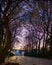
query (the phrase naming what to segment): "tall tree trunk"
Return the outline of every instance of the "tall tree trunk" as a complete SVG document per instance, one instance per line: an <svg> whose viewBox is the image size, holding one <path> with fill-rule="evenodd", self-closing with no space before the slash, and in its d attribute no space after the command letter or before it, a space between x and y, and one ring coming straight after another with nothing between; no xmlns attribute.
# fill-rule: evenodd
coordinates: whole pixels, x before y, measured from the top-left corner
<svg viewBox="0 0 52 65"><path fill-rule="evenodd" d="M3 61L4 62L6 55L6 54L9 49L11 45L11 34L8 23L9 21L8 17L6 15L9 8L11 4L11 0L8 0L7 5L4 11L3 16L5 26L6 30L6 39L7 37L5 44L4 42L5 46L0 53L0 65L2 65Z"/></svg>
<svg viewBox="0 0 52 65"><path fill-rule="evenodd" d="M36 51L37 49L37 41L36 43Z"/></svg>
<svg viewBox="0 0 52 65"><path fill-rule="evenodd" d="M50 53L52 57L52 28L51 26L51 31L50 42Z"/></svg>
<svg viewBox="0 0 52 65"><path fill-rule="evenodd" d="M4 17L4 22L6 30L6 39L7 37L5 44L4 42L5 46L0 53L0 64L1 65L1 63L3 63L5 59L7 51L8 51L11 45L11 34L8 23L9 21L7 16L5 14Z"/></svg>
<svg viewBox="0 0 52 65"><path fill-rule="evenodd" d="M47 40L48 41L49 30L50 18L50 16L48 19L46 31L47 31L46 38L45 48L47 48L47 42L48 44Z"/></svg>
<svg viewBox="0 0 52 65"><path fill-rule="evenodd" d="M40 47L41 41L39 38L39 42L38 49L40 52Z"/></svg>
<svg viewBox="0 0 52 65"><path fill-rule="evenodd" d="M10 0L8 0L7 7L6 7L4 12L3 15L4 23L6 30L6 40L5 44L4 42L5 46L0 53L0 64L1 65L1 63L3 63L5 59L7 51L8 51L11 45L11 34L8 23L9 21L8 16L7 18L6 14L10 6Z"/></svg>
<svg viewBox="0 0 52 65"><path fill-rule="evenodd" d="M43 43L43 48L45 48L45 32L44 30L44 34Z"/></svg>

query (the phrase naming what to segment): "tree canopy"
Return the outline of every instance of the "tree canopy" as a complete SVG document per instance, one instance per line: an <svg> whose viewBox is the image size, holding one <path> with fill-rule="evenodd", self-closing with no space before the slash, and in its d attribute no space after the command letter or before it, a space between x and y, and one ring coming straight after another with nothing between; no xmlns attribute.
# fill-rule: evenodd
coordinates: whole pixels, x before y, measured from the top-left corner
<svg viewBox="0 0 52 65"><path fill-rule="evenodd" d="M40 1L30 0L0 0L0 49L1 47L0 56L0 62L4 60L6 56L7 51L11 48L11 46L14 41L15 39L16 41L15 35L16 37L16 33L18 33L18 30L20 34L21 30L20 32L19 30L19 27L24 27L29 31L29 35L26 37L26 41L27 39L29 44L30 43L32 45L32 49L33 49L33 45L35 44L37 49L41 50L40 49L41 42L43 39L42 45L43 43L43 48L47 48L50 47L49 50L50 48L50 52L52 55L52 50L51 52L52 46L52 1L47 0L49 1L38 0Z"/></svg>

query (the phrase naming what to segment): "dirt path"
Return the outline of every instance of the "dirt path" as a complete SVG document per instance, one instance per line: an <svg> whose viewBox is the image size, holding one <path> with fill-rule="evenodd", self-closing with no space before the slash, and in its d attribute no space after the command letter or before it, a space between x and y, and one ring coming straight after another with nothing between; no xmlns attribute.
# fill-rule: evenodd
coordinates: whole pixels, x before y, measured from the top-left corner
<svg viewBox="0 0 52 65"><path fill-rule="evenodd" d="M18 63L21 65L52 65L52 60L45 59L35 58L31 57L19 56L12 56L14 57L9 57L11 58L7 59L7 62Z"/></svg>

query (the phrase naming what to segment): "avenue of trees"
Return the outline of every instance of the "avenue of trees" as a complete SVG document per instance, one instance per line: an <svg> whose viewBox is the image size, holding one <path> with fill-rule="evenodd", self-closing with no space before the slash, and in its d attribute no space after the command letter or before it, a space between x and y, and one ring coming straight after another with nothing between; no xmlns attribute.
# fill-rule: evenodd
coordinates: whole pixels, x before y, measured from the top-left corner
<svg viewBox="0 0 52 65"><path fill-rule="evenodd" d="M48 53L50 58L52 55L52 1L48 1L50 0L46 1L40 0L41 1L29 0L0 0L0 65L1 65L2 61L3 63L6 57L6 55L9 49L11 49L11 48L13 41L14 40L16 35L15 35L17 28L21 27L22 23L24 27L26 27L30 33L29 34L26 38L28 41L29 43L30 44L25 46L31 46L32 50L34 49L34 45L37 47L35 47L37 51L38 49L38 52L42 51L43 56L45 53L47 55ZM41 46L41 42L42 44L42 49Z"/></svg>

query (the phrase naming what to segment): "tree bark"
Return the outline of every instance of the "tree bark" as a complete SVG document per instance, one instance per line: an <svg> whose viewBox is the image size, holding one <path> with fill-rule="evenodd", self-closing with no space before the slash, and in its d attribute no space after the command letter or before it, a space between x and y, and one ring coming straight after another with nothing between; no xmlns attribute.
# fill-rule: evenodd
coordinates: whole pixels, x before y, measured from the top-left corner
<svg viewBox="0 0 52 65"><path fill-rule="evenodd" d="M4 42L5 46L0 53L0 65L1 65L2 62L4 62L6 55L6 54L9 49L11 45L11 33L9 28L8 21L9 21L6 15L4 15L4 22L6 30L6 36L7 38L5 44Z"/></svg>
<svg viewBox="0 0 52 65"><path fill-rule="evenodd" d="M52 28L51 26L51 31L50 42L50 54L52 57Z"/></svg>
<svg viewBox="0 0 52 65"><path fill-rule="evenodd" d="M8 23L9 21L8 16L7 18L6 14L10 6L10 0L8 0L7 7L6 7L4 12L3 15L4 22L6 30L6 38L7 38L5 43L4 41L5 46L0 53L0 65L2 65L3 61L4 62L6 55L6 54L9 49L11 45L11 34Z"/></svg>

